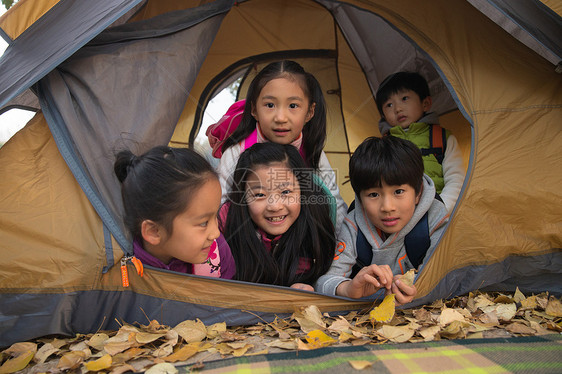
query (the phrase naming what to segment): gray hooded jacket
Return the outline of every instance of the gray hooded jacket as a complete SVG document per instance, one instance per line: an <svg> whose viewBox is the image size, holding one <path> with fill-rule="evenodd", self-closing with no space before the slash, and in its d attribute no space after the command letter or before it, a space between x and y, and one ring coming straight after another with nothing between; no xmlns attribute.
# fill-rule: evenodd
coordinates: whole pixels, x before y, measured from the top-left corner
<svg viewBox="0 0 562 374"><path fill-rule="evenodd" d="M372 263L379 265L389 265L392 270L393 274L402 274L414 267L406 256L404 241L405 236L412 230L425 213L429 211L428 220L431 244L424 260L430 257L445 229L449 215L443 203L435 199L435 188L432 180L424 173L423 189L421 197L412 217L403 229L384 240L379 236L375 227L369 221L357 196L355 200L355 209L345 217L339 237L334 260L328 272L319 278L315 285L315 291L335 296L337 286L344 281L349 280L357 257L356 241L358 229L362 231L372 248L373 254Z"/></svg>

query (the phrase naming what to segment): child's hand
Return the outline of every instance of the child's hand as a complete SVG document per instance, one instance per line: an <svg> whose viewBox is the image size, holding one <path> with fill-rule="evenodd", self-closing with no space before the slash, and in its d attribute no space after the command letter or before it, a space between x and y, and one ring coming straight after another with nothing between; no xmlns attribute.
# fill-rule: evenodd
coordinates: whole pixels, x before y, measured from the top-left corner
<svg viewBox="0 0 562 374"><path fill-rule="evenodd" d="M314 291L314 288L310 285L302 283L296 283L290 286L290 288L293 288L308 291Z"/></svg>
<svg viewBox="0 0 562 374"><path fill-rule="evenodd" d="M392 285L393 275L389 265L383 265L379 266L374 264L362 268L352 280L341 283L336 290L337 295L345 296L351 298L359 298L371 295L382 288L386 288L388 293L390 290Z"/></svg>
<svg viewBox="0 0 562 374"><path fill-rule="evenodd" d="M417 289L416 289L415 285L409 286L400 281L400 275L396 275L394 279L391 290L395 295L395 301L397 305L400 305L408 303L412 301L417 293Z"/></svg>

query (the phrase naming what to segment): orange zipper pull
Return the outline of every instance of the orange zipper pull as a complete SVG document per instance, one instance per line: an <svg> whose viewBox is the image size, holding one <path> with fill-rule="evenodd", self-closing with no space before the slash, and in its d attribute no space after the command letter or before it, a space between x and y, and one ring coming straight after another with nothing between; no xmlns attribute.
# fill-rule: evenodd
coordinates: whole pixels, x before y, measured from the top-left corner
<svg viewBox="0 0 562 374"><path fill-rule="evenodd" d="M131 260L134 265L136 269L138 274L142 277L144 272L144 268L142 263L140 260L133 256L131 259Z"/></svg>
<svg viewBox="0 0 562 374"><path fill-rule="evenodd" d="M128 271L126 261L127 263L128 258L124 257L121 260L121 268L122 286L125 287L129 287L129 282Z"/></svg>

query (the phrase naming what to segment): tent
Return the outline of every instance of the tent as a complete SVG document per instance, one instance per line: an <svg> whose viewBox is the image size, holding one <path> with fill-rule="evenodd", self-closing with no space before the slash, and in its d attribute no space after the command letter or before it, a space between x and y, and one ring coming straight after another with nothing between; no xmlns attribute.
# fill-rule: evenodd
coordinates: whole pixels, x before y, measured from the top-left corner
<svg viewBox="0 0 562 374"><path fill-rule="evenodd" d="M431 2L367 0L202 1L110 0L99 2L81 0L21 0L0 19L0 33L10 44L0 60L0 113L13 107L34 108L38 114L0 150L0 236L0 346L48 334L69 334L116 328L118 321L145 322L147 317L169 325L197 317L206 323L250 324L291 313L295 307L313 304L327 312L342 313L371 305L372 300L351 300L273 286L191 276L147 268L142 278L126 260L133 247L120 219L122 209L118 182L112 173L113 153L126 145L139 153L157 144L192 146L200 129L202 116L210 99L236 79L241 79L239 98L255 72L270 61L285 58L298 60L321 81L329 107L328 139L325 149L347 203L354 197L346 180L348 156L366 136L378 135L378 115L373 97L380 81L390 73L403 69L420 71L429 81L436 111L440 114L442 125L457 135L465 156L467 172L464 185L446 232L417 275L418 297L411 306L480 289L562 292L562 152L562 42L561 1L437 0ZM130 286L122 287L120 270L124 261L130 275Z"/></svg>

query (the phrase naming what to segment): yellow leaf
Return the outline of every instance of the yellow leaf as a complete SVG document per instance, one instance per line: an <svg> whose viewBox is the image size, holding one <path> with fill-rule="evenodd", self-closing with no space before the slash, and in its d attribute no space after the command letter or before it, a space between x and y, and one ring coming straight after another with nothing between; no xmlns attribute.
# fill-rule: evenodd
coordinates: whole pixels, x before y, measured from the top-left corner
<svg viewBox="0 0 562 374"><path fill-rule="evenodd" d="M349 363L355 370L363 370L372 366L372 363L368 361L364 360L350 360Z"/></svg>
<svg viewBox="0 0 562 374"><path fill-rule="evenodd" d="M165 361L170 362L184 361L198 353L200 347L200 343L191 343L184 346L177 350L172 354L168 356L163 358Z"/></svg>
<svg viewBox="0 0 562 374"><path fill-rule="evenodd" d="M306 340L308 341L308 345L313 349L318 348L325 347L335 343L337 343L337 341L320 330L313 330L307 334Z"/></svg>
<svg viewBox="0 0 562 374"><path fill-rule="evenodd" d="M546 307L545 311L548 315L556 317L562 317L562 305L560 301L556 298L552 296L551 296Z"/></svg>
<svg viewBox="0 0 562 374"><path fill-rule="evenodd" d="M199 342L205 339L207 335L207 330L204 324L199 320L195 321L191 320L187 320L182 322L173 328L187 343Z"/></svg>
<svg viewBox="0 0 562 374"><path fill-rule="evenodd" d="M112 358L109 354L105 354L105 355L96 360L92 361L90 361L84 364L85 368L89 371L98 371L103 370L109 368L112 364Z"/></svg>
<svg viewBox="0 0 562 374"><path fill-rule="evenodd" d="M413 286L414 279L416 274L414 269L411 269L408 271L403 275L399 278L400 282L410 287Z"/></svg>
<svg viewBox="0 0 562 374"><path fill-rule="evenodd" d="M375 307L369 314L371 322L390 322L394 316L395 312L395 294L388 294L384 299L379 306Z"/></svg>
<svg viewBox="0 0 562 374"><path fill-rule="evenodd" d="M26 351L13 358L6 361L0 368L0 374L13 373L17 371L22 370L26 367L33 358L35 353L34 351Z"/></svg>

